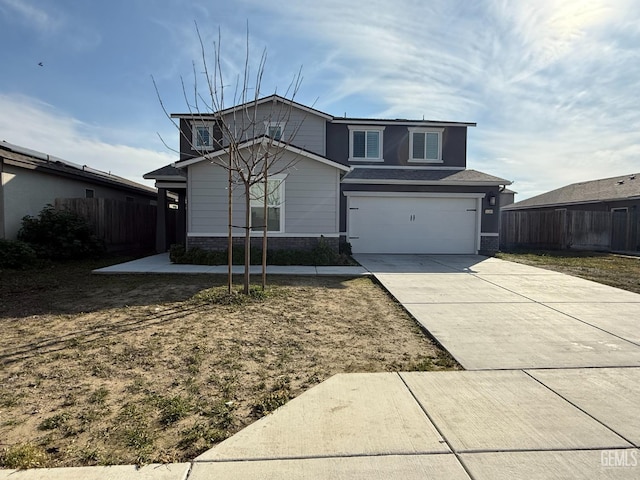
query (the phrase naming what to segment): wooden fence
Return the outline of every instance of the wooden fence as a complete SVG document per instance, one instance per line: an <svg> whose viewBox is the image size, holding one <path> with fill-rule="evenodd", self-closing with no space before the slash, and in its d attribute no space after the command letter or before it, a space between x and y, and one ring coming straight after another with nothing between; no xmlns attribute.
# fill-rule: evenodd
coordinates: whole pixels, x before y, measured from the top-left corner
<svg viewBox="0 0 640 480"><path fill-rule="evenodd" d="M85 218L92 227L96 235L104 240L109 251L124 250L153 250L155 246L156 218L156 206L104 198L57 198L54 205L56 209L72 211Z"/></svg>
<svg viewBox="0 0 640 480"><path fill-rule="evenodd" d="M604 251L639 251L640 247L638 216L636 211L612 212L577 211L566 210L536 211L521 211L515 210L501 212L501 249L522 248L599 250Z"/></svg>

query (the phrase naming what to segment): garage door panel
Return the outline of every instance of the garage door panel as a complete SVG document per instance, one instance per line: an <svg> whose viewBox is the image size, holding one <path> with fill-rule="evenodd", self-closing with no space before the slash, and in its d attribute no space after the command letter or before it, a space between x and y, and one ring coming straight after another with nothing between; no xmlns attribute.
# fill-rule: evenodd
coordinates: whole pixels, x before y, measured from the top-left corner
<svg viewBox="0 0 640 480"><path fill-rule="evenodd" d="M476 200L472 198L446 197L441 198L425 197L363 197L350 197L349 208L349 237L354 253L476 253Z"/></svg>

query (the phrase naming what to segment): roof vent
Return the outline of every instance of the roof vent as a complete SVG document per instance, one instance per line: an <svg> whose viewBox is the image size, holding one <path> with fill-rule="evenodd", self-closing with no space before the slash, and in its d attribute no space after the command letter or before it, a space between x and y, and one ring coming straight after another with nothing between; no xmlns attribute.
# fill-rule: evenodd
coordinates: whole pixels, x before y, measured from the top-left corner
<svg viewBox="0 0 640 480"><path fill-rule="evenodd" d="M616 182L618 183L616 184L620 185L624 184L624 181L622 180L620 180Z"/></svg>
<svg viewBox="0 0 640 480"><path fill-rule="evenodd" d="M636 175L633 175L629 177L630 180L634 180L636 179Z"/></svg>

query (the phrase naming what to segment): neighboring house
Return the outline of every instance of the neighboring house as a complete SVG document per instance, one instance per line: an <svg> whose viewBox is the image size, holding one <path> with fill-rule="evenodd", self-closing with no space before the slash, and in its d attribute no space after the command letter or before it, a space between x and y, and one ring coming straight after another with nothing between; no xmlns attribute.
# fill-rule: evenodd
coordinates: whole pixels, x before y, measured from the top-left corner
<svg viewBox="0 0 640 480"><path fill-rule="evenodd" d="M10 144L2 140L0 144L0 172L1 176L0 201L0 238L15 239L20 228L22 218L27 215L36 216L48 204L54 204L56 198L107 198L130 202L143 203L148 205L156 203L157 194L155 189L111 174L92 169L85 165L79 166L52 156Z"/></svg>
<svg viewBox="0 0 640 480"><path fill-rule="evenodd" d="M511 181L466 168L467 131L474 123L336 117L275 95L257 101L257 127L252 138L247 137L240 149L254 148L293 137L290 144L284 145L283 164L294 160L296 165L270 179L275 191L269 209L269 248L312 248L321 236L336 249L340 240L351 243L353 253L441 253L472 254L480 252L493 252L498 249L500 193ZM214 115L176 114L180 128L180 160L173 165L146 174L144 178L156 178L161 198L168 191L186 194L186 243L188 247L224 249L227 241L227 175L224 169L213 164L211 160L228 154L218 146L223 135ZM234 225L242 224L245 210L241 192L234 192ZM226 122L233 123L234 115L247 106L231 108L218 113ZM233 228L234 237L245 234L242 228ZM252 217L259 215L261 202L257 202ZM278 116L278 112L285 112L286 120ZM251 234L260 237L262 232L256 230ZM168 247L159 242L160 251Z"/></svg>
<svg viewBox="0 0 640 480"><path fill-rule="evenodd" d="M640 174L632 174L622 176L576 183L539 195L518 202L503 208L505 210L552 210L561 209L591 211L613 211L619 209L637 209L640 205Z"/></svg>
<svg viewBox="0 0 640 480"><path fill-rule="evenodd" d="M638 234L638 211L640 207L640 173L576 183L503 207L503 215L508 215L513 212L569 212L574 220L571 225L566 226L568 238L564 239L568 247L607 249L618 251L640 250L640 241ZM593 215L586 215L590 211Z"/></svg>

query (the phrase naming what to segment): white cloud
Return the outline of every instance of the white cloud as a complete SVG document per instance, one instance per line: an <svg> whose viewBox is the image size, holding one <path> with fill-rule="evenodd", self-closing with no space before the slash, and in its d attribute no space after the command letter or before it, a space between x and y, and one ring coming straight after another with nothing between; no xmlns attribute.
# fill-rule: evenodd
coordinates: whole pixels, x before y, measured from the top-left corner
<svg viewBox="0 0 640 480"><path fill-rule="evenodd" d="M0 10L5 10L10 13L17 14L22 22L31 26L43 33L48 33L59 30L63 26L64 22L59 16L53 15L45 10L34 5L24 0L0 0Z"/></svg>
<svg viewBox="0 0 640 480"><path fill-rule="evenodd" d="M176 161L177 156L171 153L130 146L123 143L106 141L105 138L114 137L114 131L90 126L61 112L55 110L52 106L28 97L20 96L9 96L0 94L0 139L19 146L49 154L72 162L115 174L143 184L154 185L143 179L141 175ZM155 132L148 132L147 136L155 136Z"/></svg>
<svg viewBox="0 0 640 480"><path fill-rule="evenodd" d="M320 93L320 108L339 109L353 97L369 99L371 108L360 107L366 115L469 121L478 121L478 127L470 131L468 166L513 180L520 199L580 180L625 174L638 171L638 132L640 128L640 33L640 5L630 0L592 0L538 0L534 2L445 0L424 2L371 0L366 3L331 0L320 2L305 0L293 2L281 2L267 6L278 18L278 28L289 28L299 37L317 44L317 50L324 53L326 70L315 70L314 75L331 75L335 89ZM244 0L258 10L266 6L257 0Z"/></svg>

